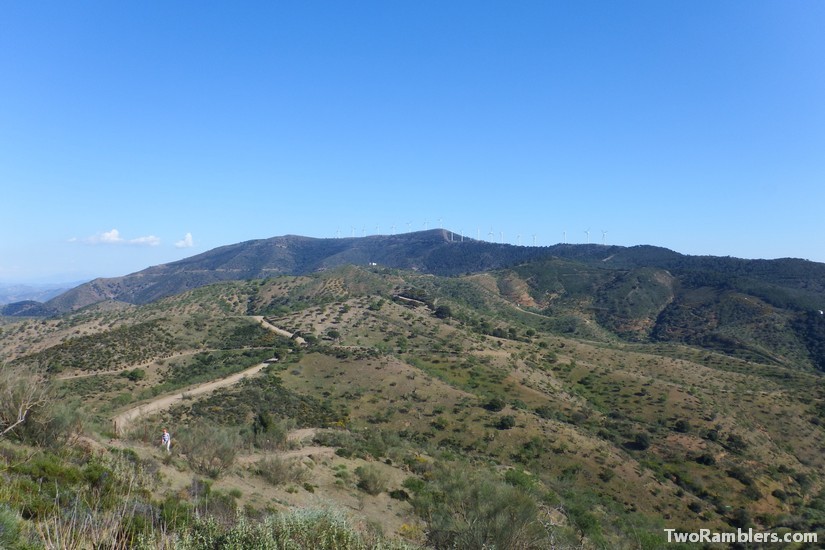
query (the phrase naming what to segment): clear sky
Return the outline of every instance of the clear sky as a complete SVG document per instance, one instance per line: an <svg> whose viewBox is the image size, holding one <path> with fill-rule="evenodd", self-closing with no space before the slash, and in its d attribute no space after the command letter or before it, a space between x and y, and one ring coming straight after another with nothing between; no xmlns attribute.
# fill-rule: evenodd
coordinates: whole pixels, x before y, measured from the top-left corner
<svg viewBox="0 0 825 550"><path fill-rule="evenodd" d="M0 3L0 281L50 281L121 275L235 242L289 234L326 237L398 233L441 226L474 237L523 245L590 242L625 245L654 244L685 253L761 258L796 257L825 262L825 2L820 0L560 1L203 2L18 1Z"/></svg>

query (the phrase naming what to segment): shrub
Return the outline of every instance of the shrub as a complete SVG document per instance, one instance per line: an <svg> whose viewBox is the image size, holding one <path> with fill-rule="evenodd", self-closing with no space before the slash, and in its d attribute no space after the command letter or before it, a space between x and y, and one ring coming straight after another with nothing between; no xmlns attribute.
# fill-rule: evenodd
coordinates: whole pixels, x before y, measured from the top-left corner
<svg viewBox="0 0 825 550"><path fill-rule="evenodd" d="M442 305L437 307L434 313L437 318L442 319L447 319L452 317L452 311L450 307L446 305Z"/></svg>
<svg viewBox="0 0 825 550"><path fill-rule="evenodd" d="M492 478L488 472L472 471L458 466L447 468L443 467L434 472L434 479L426 488L413 496L412 503L417 513L427 521L427 543L438 548L535 548L547 536L538 518L538 507L535 501L522 491Z"/></svg>
<svg viewBox="0 0 825 550"><path fill-rule="evenodd" d="M146 378L146 373L143 369L136 368L129 371L126 371L121 375L133 382L137 382L142 380Z"/></svg>
<svg viewBox="0 0 825 550"><path fill-rule="evenodd" d="M436 429L442 431L447 428L449 424L448 420L444 416L439 416L433 420L430 424Z"/></svg>
<svg viewBox="0 0 825 550"><path fill-rule="evenodd" d="M269 457L261 460L255 464L253 471L275 486L291 483L301 484L308 478L308 471L303 467L299 461L293 460L286 460L279 457Z"/></svg>
<svg viewBox="0 0 825 550"><path fill-rule="evenodd" d="M252 428L253 440L255 447L267 450L285 449L288 439L288 432L296 426L294 420L275 420L268 412L264 411L258 413L255 417Z"/></svg>
<svg viewBox="0 0 825 550"><path fill-rule="evenodd" d="M210 518L196 520L192 530L174 544L175 550L200 550L204 548L309 548L320 550L365 550L369 548L384 548L388 550L401 550L409 547L404 543L385 540L377 536L366 535L352 526L342 513L331 509L303 509L270 516L259 523L252 522L241 516L227 527Z"/></svg>
<svg viewBox="0 0 825 550"><path fill-rule="evenodd" d="M703 453L696 458L696 462L700 464L705 465L711 466L716 464L716 460L713 454L707 453Z"/></svg>
<svg viewBox="0 0 825 550"><path fill-rule="evenodd" d="M238 433L233 430L224 427L212 425L204 422L190 426L188 429L182 430L176 436L181 452L185 454L190 465L194 471L213 478L217 477L230 468L234 462L241 443L241 439Z"/></svg>
<svg viewBox="0 0 825 550"><path fill-rule="evenodd" d="M382 492L386 491L388 482L386 475L374 465L360 466L355 469L355 473L358 478L357 486L364 491L371 495L377 495Z"/></svg>
<svg viewBox="0 0 825 550"><path fill-rule="evenodd" d="M20 527L20 516L4 505L0 507L0 548L13 548L19 543Z"/></svg>
<svg viewBox="0 0 825 550"><path fill-rule="evenodd" d="M534 488L537 485L536 478L522 469L518 468L519 469L511 469L506 472L504 478L507 483L511 485L528 491Z"/></svg>
<svg viewBox="0 0 825 550"><path fill-rule="evenodd" d="M513 428L516 424L515 417L511 415L505 415L500 418L496 424L496 428L500 430L508 430Z"/></svg>
<svg viewBox="0 0 825 550"><path fill-rule="evenodd" d="M417 493L421 491L425 488L426 484L424 481L416 477L411 477L406 478L402 484L402 486L409 490L413 493Z"/></svg>
<svg viewBox="0 0 825 550"><path fill-rule="evenodd" d="M506 404L504 400L497 396L489 400L483 407L487 410L493 412L499 412L503 410Z"/></svg>
<svg viewBox="0 0 825 550"><path fill-rule="evenodd" d="M648 434L644 433L638 433L635 437L633 443L636 449L641 450L645 450L649 448L651 444Z"/></svg>
<svg viewBox="0 0 825 550"><path fill-rule="evenodd" d="M35 421L35 416L39 417L39 424L47 423L52 417L49 409L52 402L51 395L51 388L40 375L19 369L13 369L3 365L0 369L0 438L15 434L19 437L23 437L27 429L31 429Z"/></svg>

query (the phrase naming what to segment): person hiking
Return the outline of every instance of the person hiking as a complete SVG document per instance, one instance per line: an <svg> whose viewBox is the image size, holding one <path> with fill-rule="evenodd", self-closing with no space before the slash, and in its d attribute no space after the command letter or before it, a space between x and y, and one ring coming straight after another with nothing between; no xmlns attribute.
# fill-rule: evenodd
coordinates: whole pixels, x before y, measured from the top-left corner
<svg viewBox="0 0 825 550"><path fill-rule="evenodd" d="M163 428L162 433L161 441L161 445L165 447L167 453L171 453L171 435L168 431L167 428Z"/></svg>

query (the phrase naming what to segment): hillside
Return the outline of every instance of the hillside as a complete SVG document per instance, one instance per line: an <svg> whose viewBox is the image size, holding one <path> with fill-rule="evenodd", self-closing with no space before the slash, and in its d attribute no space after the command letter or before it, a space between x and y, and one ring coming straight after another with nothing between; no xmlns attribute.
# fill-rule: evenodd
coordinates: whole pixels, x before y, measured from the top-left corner
<svg viewBox="0 0 825 550"><path fill-rule="evenodd" d="M245 242L222 247L179 261L152 267L124 277L93 280L47 302L47 307L60 312L71 311L102 300L113 299L136 304L142 304L218 281L255 279L281 275L301 275L345 265L363 265L374 264L443 275L449 275L496 268L548 254L546 249L499 245L465 239L444 229L389 236L385 235L359 238L321 239L296 236L285 236Z"/></svg>
<svg viewBox="0 0 825 550"><path fill-rule="evenodd" d="M40 305L30 302L5 306L0 312L5 315L24 316L45 316L73 311L104 300L116 300L132 304L144 304L219 281L257 279L281 275L305 275L345 265L376 265L444 276L454 276L500 269L550 258L565 259L590 266L624 271L643 268L664 270L677 279L677 284L686 288L716 288L729 287L756 297L772 306L797 311L825 309L825 265L795 259L765 260L686 256L666 249L649 246L623 247L616 246L560 244L548 247L515 246L478 241L441 229L388 236L382 235L358 238L320 239L296 236L286 236L245 242L218 248L180 261L156 266L122 277L98 279L79 286Z"/></svg>
<svg viewBox="0 0 825 550"><path fill-rule="evenodd" d="M111 495L126 493L125 467L155 472L157 480L142 480L128 513L103 498L93 512L99 520L115 509L126 540L176 540L181 548L188 533L206 533L198 517L216 517L230 531L239 509L255 522L315 511L319 502L335 503L353 537L411 547L594 548L662 548L664 528L730 530L740 526L769 530L817 531L825 526L824 379L812 357L823 342L818 316L782 305L763 289L800 289L795 299L816 299L822 291L793 273L783 279L761 266L721 286L685 276L678 264L657 268L648 257L641 268L615 248L616 267L596 257L594 248L567 247L579 257L517 262L506 268L446 277L384 267L343 266L312 273L216 283L138 306L110 300L61 317L13 322L2 327L0 354L8 369L41 369L58 399L60 415L43 408L37 421L12 434L14 446L0 441L4 481L0 507L24 511L14 524L35 540L45 525L65 525L56 514L54 493L40 499L24 489L34 483L87 499L102 494L96 472L112 472ZM201 394L194 388L255 367L273 361L251 378ZM160 426L170 426L179 447L167 458L152 446ZM111 419L128 411L143 411L118 440ZM167 396L182 396L150 414L149 403ZM315 530L328 516L312 516ZM661 261L682 261L674 252Z"/></svg>

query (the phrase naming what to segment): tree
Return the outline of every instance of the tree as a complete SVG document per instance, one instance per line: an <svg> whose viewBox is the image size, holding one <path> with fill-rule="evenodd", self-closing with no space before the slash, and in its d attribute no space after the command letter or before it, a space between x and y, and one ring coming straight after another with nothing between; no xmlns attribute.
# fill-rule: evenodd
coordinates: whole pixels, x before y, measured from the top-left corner
<svg viewBox="0 0 825 550"><path fill-rule="evenodd" d="M495 396L489 400L483 407L489 411L495 412L499 412L503 410L506 405L505 401L501 397Z"/></svg>
<svg viewBox="0 0 825 550"><path fill-rule="evenodd" d="M496 426L500 430L507 430L511 429L516 426L516 422L514 416L510 415L505 415L500 418Z"/></svg>
<svg viewBox="0 0 825 550"><path fill-rule="evenodd" d="M34 373L29 373L3 365L0 371L0 438L5 437L21 427L35 410L45 407L49 401L49 388L42 376Z"/></svg>
<svg viewBox="0 0 825 550"><path fill-rule="evenodd" d="M450 307L446 305L441 305L436 308L434 315L440 319L446 319L452 317L452 312Z"/></svg>
<svg viewBox="0 0 825 550"><path fill-rule="evenodd" d="M641 450L645 450L649 448L651 444L648 434L644 433L638 433L635 437L634 442L637 449Z"/></svg>

